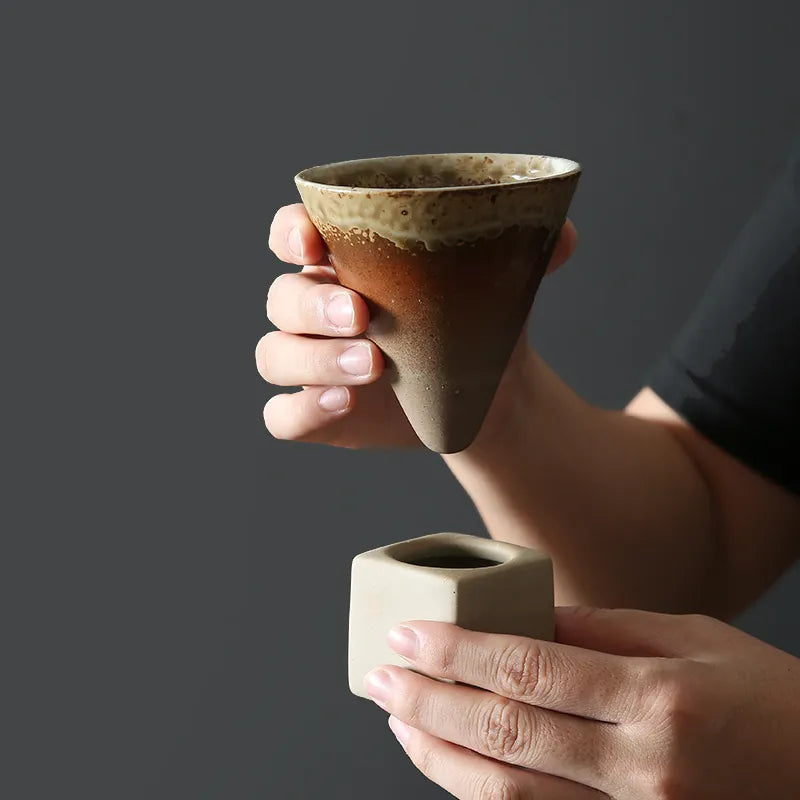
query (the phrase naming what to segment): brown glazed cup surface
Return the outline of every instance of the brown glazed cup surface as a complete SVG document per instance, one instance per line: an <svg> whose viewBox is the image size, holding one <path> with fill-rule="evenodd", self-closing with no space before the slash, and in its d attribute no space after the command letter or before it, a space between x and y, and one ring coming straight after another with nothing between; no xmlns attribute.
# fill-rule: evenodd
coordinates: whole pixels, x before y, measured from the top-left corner
<svg viewBox="0 0 800 800"><path fill-rule="evenodd" d="M325 242L340 283L362 295L370 307L371 321L367 334L385 353L388 376L402 407L423 444L436 452L449 453L465 449L478 433L527 316L566 216L580 173L580 165L567 159L530 155L469 153L401 156L343 162L306 169L294 178L304 204Z"/></svg>

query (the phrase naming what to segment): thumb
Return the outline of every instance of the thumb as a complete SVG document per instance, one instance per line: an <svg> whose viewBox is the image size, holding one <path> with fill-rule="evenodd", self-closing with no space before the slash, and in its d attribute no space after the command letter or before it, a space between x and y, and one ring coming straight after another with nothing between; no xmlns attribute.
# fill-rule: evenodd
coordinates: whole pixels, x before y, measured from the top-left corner
<svg viewBox="0 0 800 800"><path fill-rule="evenodd" d="M666 614L627 609L606 609L583 606L556 607L556 642L623 656L666 657L685 657L697 651L703 644L707 644L711 620L702 617Z"/></svg>

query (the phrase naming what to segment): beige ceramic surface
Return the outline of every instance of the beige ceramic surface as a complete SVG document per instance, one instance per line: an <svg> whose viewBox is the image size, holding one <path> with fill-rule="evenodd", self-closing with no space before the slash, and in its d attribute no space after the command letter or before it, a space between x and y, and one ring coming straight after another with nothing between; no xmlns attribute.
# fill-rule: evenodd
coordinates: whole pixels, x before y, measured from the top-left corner
<svg viewBox="0 0 800 800"><path fill-rule="evenodd" d="M324 239L340 283L362 294L370 307L371 321L367 334L386 354L387 374L402 407L423 444L437 452L456 452L470 445L479 430L528 313L564 219L581 170L575 162L543 156L496 154L445 154L368 159L310 168L295 178L307 212Z"/></svg>
<svg viewBox="0 0 800 800"><path fill-rule="evenodd" d="M307 169L295 176L297 185L310 216L320 230L335 229L349 235L373 239L379 236L404 249L412 249L421 243L428 251L498 236L514 224L561 228L580 168L576 162L561 158L533 155L481 153L401 156L343 162Z"/></svg>
<svg viewBox="0 0 800 800"><path fill-rule="evenodd" d="M505 633L552 641L554 633L553 575L551 560L542 552L477 537L454 533L439 533L382 547L357 556L352 563L349 632L349 686L354 694L366 698L362 680L370 670L384 664L409 666L388 647L386 637L390 628L403 622L422 619L449 622L473 630L494 633ZM474 563L496 562L493 566L459 567L453 565ZM425 561L441 566L425 566Z"/></svg>

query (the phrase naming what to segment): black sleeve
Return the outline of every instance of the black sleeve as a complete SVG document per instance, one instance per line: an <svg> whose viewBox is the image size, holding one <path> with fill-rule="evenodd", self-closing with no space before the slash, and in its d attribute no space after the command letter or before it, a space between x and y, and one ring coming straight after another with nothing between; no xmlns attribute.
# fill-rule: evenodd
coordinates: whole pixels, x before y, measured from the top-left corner
<svg viewBox="0 0 800 800"><path fill-rule="evenodd" d="M667 354L653 370L647 382L658 395L700 433L757 472L800 495L800 149L799 145L781 175L740 235L709 286L705 296Z"/></svg>

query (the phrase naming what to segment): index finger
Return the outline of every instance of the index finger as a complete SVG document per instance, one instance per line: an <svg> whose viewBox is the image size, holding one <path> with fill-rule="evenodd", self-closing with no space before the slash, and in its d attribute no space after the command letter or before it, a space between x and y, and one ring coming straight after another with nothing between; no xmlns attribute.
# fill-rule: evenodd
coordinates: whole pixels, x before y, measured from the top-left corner
<svg viewBox="0 0 800 800"><path fill-rule="evenodd" d="M642 705L654 689L656 671L652 659L622 657L557 643L516 636L473 632L445 623L415 620L394 629L389 635L389 644L419 671L430 676L465 683L533 706L607 722L627 722L639 718Z"/></svg>
<svg viewBox="0 0 800 800"><path fill-rule="evenodd" d="M275 215L271 224L269 238L269 247L279 259L287 263L299 265L306 265L326 263L326 251L324 243L319 233L311 221L302 202L280 208Z"/></svg>

